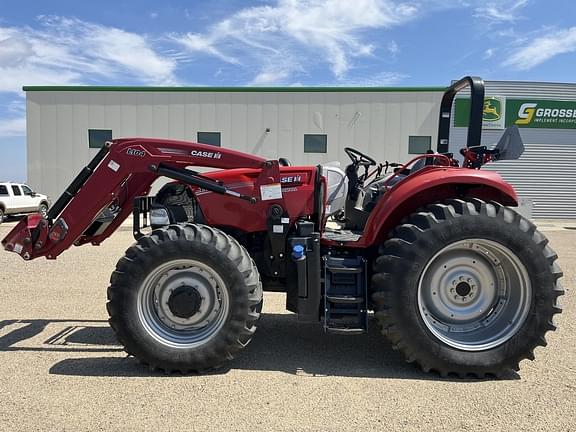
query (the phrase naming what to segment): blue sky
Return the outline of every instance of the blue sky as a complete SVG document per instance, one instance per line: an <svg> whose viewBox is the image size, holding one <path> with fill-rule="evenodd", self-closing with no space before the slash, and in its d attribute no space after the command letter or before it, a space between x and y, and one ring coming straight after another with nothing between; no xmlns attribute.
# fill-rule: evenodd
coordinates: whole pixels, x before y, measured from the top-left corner
<svg viewBox="0 0 576 432"><path fill-rule="evenodd" d="M567 0L554 1L534 0L399 0L251 0L172 1L126 0L87 2L75 0L3 0L0 10L0 180L25 181L25 99L21 87L25 85L118 85L299 86L399 86L444 85L465 74L479 75L486 79L574 82L576 71L576 2Z"/></svg>

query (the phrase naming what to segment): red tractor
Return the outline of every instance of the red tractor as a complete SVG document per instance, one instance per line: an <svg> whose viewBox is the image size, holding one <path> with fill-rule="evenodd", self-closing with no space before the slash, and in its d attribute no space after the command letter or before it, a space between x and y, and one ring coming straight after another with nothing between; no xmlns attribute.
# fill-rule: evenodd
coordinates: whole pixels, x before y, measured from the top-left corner
<svg viewBox="0 0 576 432"><path fill-rule="evenodd" d="M29 215L2 240L3 247L29 260L43 256L53 260L72 245L101 244L132 212L136 243L128 249L111 275L107 307L111 325L126 351L146 365L167 371L201 371L220 366L251 342L262 308L263 290L286 292L287 308L305 322L321 322L326 332L352 335L366 333L370 309L391 344L424 370L461 376L500 375L510 369L518 370L521 359L532 359L535 346L546 345L545 332L555 329L552 317L561 311L556 301L562 293L557 256L534 224L511 209L519 204L515 191L496 173L479 170L486 162L518 158L524 149L517 128L508 129L494 149L480 145L484 87L481 79L466 77L448 88L442 100L439 121L438 151L420 156L406 164L380 163L356 149L345 148L351 161L344 172L333 166L291 166L287 160L269 160L232 150L188 142L154 139L118 139L107 143L75 179L46 215ZM470 86L470 123L463 164L447 153L452 103L457 92ZM153 181L161 175L173 179L154 197L147 196ZM190 169L195 165L220 169L202 174Z"/></svg>

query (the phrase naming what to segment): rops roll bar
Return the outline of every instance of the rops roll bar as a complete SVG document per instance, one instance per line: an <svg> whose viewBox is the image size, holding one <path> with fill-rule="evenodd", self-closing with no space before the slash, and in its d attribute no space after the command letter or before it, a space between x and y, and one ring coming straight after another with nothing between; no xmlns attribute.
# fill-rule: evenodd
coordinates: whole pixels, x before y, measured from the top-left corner
<svg viewBox="0 0 576 432"><path fill-rule="evenodd" d="M437 153L447 153L449 150L449 139L451 116L453 101L457 93L470 86L471 99L468 128L467 147L479 146L481 142L482 124L483 110L485 89L484 82L481 78L477 77L465 76L450 86L445 92L442 99L440 109L438 137Z"/></svg>

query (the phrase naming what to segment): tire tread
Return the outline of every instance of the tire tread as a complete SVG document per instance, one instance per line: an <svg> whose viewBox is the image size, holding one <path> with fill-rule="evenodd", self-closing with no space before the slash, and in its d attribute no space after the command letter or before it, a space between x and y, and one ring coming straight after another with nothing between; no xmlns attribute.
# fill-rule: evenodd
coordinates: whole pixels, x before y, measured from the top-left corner
<svg viewBox="0 0 576 432"><path fill-rule="evenodd" d="M534 360L534 349L538 346L546 346L545 333L556 330L553 320L553 316L562 312L556 301L564 292L559 280L563 274L556 261L558 256L548 245L548 240L537 229L535 225L512 210L496 202L487 202L475 198L470 200L452 199L443 203L433 204L409 217L392 232L392 236L380 247L380 255L374 260L374 272L372 278L372 297L375 307L375 316L381 328L382 333L388 338L394 348L402 352L409 363L417 363L424 372L434 370L443 377L454 375L460 377L474 376L483 379L486 375L500 377L508 370L518 370L520 362L525 359ZM517 353L507 359L505 363L496 366L478 367L459 366L443 360L442 356L433 356L412 340L412 336L406 331L405 318L393 305L398 303L404 295L402 289L402 276L410 267L411 258L417 253L422 235L440 224L450 224L452 220L465 216L476 216L498 219L531 236L531 242L539 248L548 267L547 273L551 275L553 282L553 288L547 299L550 303L544 308L545 316L538 317L539 322L535 337Z"/></svg>
<svg viewBox="0 0 576 432"><path fill-rule="evenodd" d="M256 323L260 317L263 292L259 274L254 262L246 250L234 238L215 228L196 224L179 224L156 229L149 235L142 237L126 251L125 256L120 259L110 279L110 285L107 290L107 308L109 315L109 323L127 353L152 370L160 370L167 373L178 372L182 373L207 371L218 367L223 363L231 359L250 342L256 330ZM240 295L246 298L245 306L240 305L230 311L230 327L235 329L235 334L222 334L219 339L226 343L215 344L208 350L198 350L189 366L175 363L162 363L152 356L142 355L147 351L138 346L142 341L135 340L130 333L122 326L124 310L122 300L127 291L135 289L130 283L133 273L141 272L141 264L157 258L161 247L175 246L183 240L189 242L198 242L213 248L222 254L236 266L242 278L242 283L236 284L234 288L241 290ZM235 295L232 290L229 295Z"/></svg>

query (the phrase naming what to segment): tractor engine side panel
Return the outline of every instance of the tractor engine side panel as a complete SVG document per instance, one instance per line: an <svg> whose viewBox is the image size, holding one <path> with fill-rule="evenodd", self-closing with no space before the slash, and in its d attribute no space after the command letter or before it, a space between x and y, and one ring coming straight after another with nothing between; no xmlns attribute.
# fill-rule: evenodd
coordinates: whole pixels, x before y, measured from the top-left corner
<svg viewBox="0 0 576 432"><path fill-rule="evenodd" d="M267 214L270 201L258 199L256 204L241 200L231 196L217 194L212 192L192 187L207 225L232 228L244 232L267 231ZM285 208L292 224L299 218L311 215L314 211L314 179L317 171L316 167L280 167L281 177L281 188ZM260 191L255 191L257 178L261 170L253 169L235 169L205 173L205 176L220 181L230 189L241 194L250 195L261 197Z"/></svg>

